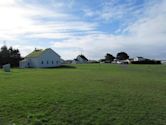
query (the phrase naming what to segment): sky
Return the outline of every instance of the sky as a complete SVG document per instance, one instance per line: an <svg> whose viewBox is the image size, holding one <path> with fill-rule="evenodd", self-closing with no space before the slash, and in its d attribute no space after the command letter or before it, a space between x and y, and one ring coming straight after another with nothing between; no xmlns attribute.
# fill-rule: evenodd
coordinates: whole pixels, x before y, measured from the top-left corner
<svg viewBox="0 0 166 125"><path fill-rule="evenodd" d="M166 59L166 0L0 0L0 46L4 45L4 43L8 46L12 46L19 49L22 56L25 56L36 48L39 49L51 48L59 54L64 59L74 59L79 54L83 54L89 59L100 59L105 57L106 53L112 53L115 57L117 53L123 51L128 53L130 57L142 56L147 58L156 59Z"/></svg>

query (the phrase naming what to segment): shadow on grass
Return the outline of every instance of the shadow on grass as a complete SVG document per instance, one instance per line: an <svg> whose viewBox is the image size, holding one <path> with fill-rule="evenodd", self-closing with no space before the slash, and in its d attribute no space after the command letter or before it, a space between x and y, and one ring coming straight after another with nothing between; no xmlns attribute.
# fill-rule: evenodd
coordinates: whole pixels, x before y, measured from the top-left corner
<svg viewBox="0 0 166 125"><path fill-rule="evenodd" d="M76 67L75 66L65 65L60 65L62 66L54 67L49 67L45 69L76 69Z"/></svg>

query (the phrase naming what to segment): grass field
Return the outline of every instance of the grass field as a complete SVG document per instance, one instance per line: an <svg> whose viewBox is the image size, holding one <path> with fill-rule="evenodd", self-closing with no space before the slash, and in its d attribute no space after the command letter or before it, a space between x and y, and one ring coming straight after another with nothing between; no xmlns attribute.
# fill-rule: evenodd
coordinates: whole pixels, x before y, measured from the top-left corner
<svg viewBox="0 0 166 125"><path fill-rule="evenodd" d="M130 65L126 66L122 65L96 64L89 64L85 65L71 65L71 67L48 69L13 69L11 73L6 73L0 70L0 125L8 125L14 123L14 125L166 125L166 65Z"/></svg>

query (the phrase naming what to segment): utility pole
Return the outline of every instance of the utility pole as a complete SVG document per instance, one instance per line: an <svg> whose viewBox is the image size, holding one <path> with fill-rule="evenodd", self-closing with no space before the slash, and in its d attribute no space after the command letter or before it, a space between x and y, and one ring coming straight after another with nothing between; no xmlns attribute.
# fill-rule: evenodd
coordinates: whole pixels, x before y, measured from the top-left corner
<svg viewBox="0 0 166 125"><path fill-rule="evenodd" d="M6 41L3 41L4 46L6 46Z"/></svg>
<svg viewBox="0 0 166 125"><path fill-rule="evenodd" d="M83 54L83 49L80 49L81 55Z"/></svg>

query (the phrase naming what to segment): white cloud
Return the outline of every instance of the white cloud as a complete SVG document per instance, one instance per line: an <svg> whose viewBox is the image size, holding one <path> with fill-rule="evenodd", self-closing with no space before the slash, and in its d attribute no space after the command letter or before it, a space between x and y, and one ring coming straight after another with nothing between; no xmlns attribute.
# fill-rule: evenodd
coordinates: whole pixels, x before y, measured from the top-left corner
<svg viewBox="0 0 166 125"><path fill-rule="evenodd" d="M15 0L2 0L4 1L0 1L0 6L12 5L15 4Z"/></svg>
<svg viewBox="0 0 166 125"><path fill-rule="evenodd" d="M116 0L111 0L114 2L105 2L101 10L92 11L91 9L84 9L86 16L96 17L99 19L108 21L115 19L122 19L127 13L131 13L131 15L137 20L135 21L129 18L124 18L124 25L126 22L127 26L125 29L121 28L116 30L122 32L123 30L122 34L115 35L110 33L105 33L97 29L99 25L99 21L93 22L80 21L77 16L58 9L65 9L63 4L57 4L57 0L53 6L56 8L52 9L46 7L28 4L24 4L24 0L5 0L0 2L0 36L1 46L3 40L7 40L8 44L20 49L22 54L25 55L31 51L36 47L39 48L43 48L47 46L40 45L36 46L33 42L33 38L38 39L56 39L55 42L51 40L48 46L52 47L65 59L69 59L73 58L82 52L84 54L89 58L96 59L102 58L107 52L111 52L115 55L118 51L126 51L132 56L144 56L152 58L163 58L166 53L165 49L166 43L166 7L166 2L163 0L156 2L151 2L150 4L146 4L144 8L140 10L133 7L129 4L122 5L118 5L114 6ZM74 4L72 1L69 7L70 9ZM59 42L57 42L57 38L62 40Z"/></svg>
<svg viewBox="0 0 166 125"><path fill-rule="evenodd" d="M23 56L32 50L32 48L36 47L33 42L33 38L38 39L59 39L70 38L73 31L76 33L76 31L83 32L85 32L93 30L96 28L97 24L93 23L89 23L82 21L77 20L74 15L72 15L61 10L59 10L60 8L56 6L53 9L43 5L35 5L26 3L25 4L23 0L3 0L5 1L0 1L0 18L1 16L0 23L0 42L2 46L3 44L3 40L7 41L8 45L17 47L21 49L21 52ZM70 6L71 7L73 3L73 1L71 1ZM25 42L29 39L29 43ZM22 42L17 42L20 41Z"/></svg>
<svg viewBox="0 0 166 125"><path fill-rule="evenodd" d="M24 4L23 1L12 0L8 0L4 2L0 1L0 18L1 16L0 25L0 40L16 40L20 38L20 36L24 37L25 33L27 38L27 33L30 38L34 37L35 38L65 38L67 34L63 34L59 32L71 32L70 30L74 31L72 30L86 31L93 30L96 28L97 24L93 23L89 23L81 21L77 21L72 15L62 12L61 12L55 8L54 10L50 10L47 8L42 7L34 5ZM45 20L44 22L40 22L43 21L37 18L44 18ZM48 18L54 19L51 21ZM71 3L73 3L72 0Z"/></svg>
<svg viewBox="0 0 166 125"><path fill-rule="evenodd" d="M139 5L134 5L135 1L133 0L127 0L129 1L125 0L126 1L122 2L118 0L107 0L103 1L101 5L93 8L87 8L87 7L83 9L83 11L86 17L87 16L92 17L96 19L97 20L104 21L108 22L116 20L122 21L123 23L127 23L128 19L129 18L125 18L128 17L130 18L130 21L133 17L136 18L136 17L141 15L143 13L140 13L144 10L143 6ZM137 8L142 8L140 9Z"/></svg>
<svg viewBox="0 0 166 125"><path fill-rule="evenodd" d="M131 56L143 56L151 58L166 58L166 52L165 48L166 44L166 23L165 25L166 17L166 10L165 5L166 7L166 2L162 1L157 4L153 4L153 6L147 7L149 9L147 9L144 14L147 15L140 18L140 19L136 21L131 25L128 26L124 31L128 33L127 34L111 35L112 34L99 33L88 35L81 36L70 39L63 42L52 42L52 45L57 48L79 48L83 49L84 54L88 56L89 58L93 58L97 59L102 58L102 57L105 53L110 52L114 54L115 56L118 51L127 51L130 55ZM68 58L69 57L65 55L61 54L66 58ZM74 58L75 54L73 54Z"/></svg>
<svg viewBox="0 0 166 125"><path fill-rule="evenodd" d="M97 34L93 34L84 36L76 36L70 39L66 40L63 42L51 42L52 46L54 46L55 49L59 49L68 48L68 52L73 51L72 49L73 49L77 50L77 54L79 51L79 55L81 52L86 55L90 58L97 59L101 58L104 54L111 50L114 51L118 49L121 49L122 47L120 43L123 43L122 38L118 36L117 37L112 35L107 34L103 34L95 33ZM69 59L68 55L66 55L63 53L61 53L63 58ZM71 53L73 58L76 56L75 53Z"/></svg>

